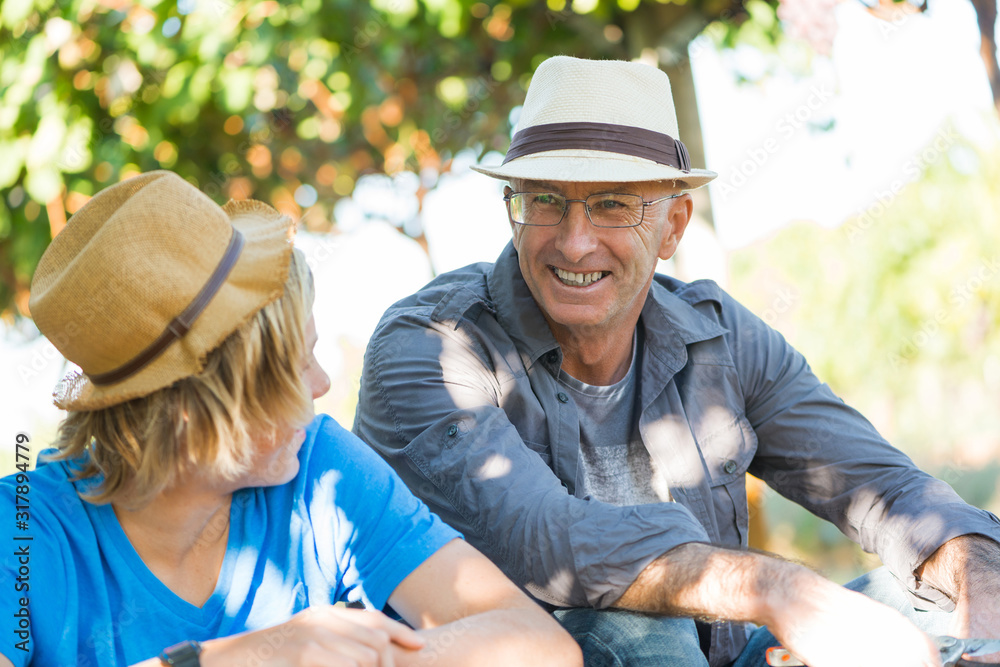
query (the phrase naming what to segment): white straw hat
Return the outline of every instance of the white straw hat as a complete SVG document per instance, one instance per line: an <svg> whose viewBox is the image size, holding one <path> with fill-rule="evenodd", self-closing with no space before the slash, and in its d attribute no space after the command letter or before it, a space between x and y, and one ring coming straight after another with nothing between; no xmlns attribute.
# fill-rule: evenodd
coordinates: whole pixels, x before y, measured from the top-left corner
<svg viewBox="0 0 1000 667"><path fill-rule="evenodd" d="M687 151L680 139L669 79L662 70L643 64L624 61L599 61L557 56L544 60L533 75L511 145L502 164L495 167L477 166L471 168L488 176L508 180L512 178L572 182L629 182L677 180L684 189L694 189L706 184L717 176L716 172L691 168Z"/></svg>

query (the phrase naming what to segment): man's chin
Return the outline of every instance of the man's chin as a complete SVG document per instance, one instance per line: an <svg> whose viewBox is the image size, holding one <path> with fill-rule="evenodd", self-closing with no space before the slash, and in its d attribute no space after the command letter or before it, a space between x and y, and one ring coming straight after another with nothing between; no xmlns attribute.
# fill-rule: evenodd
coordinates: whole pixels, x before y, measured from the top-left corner
<svg viewBox="0 0 1000 667"><path fill-rule="evenodd" d="M562 302L554 305L550 308L544 310L547 320L553 325L568 329L586 329L599 326L605 321L606 317L604 309L596 307L591 304L575 304Z"/></svg>

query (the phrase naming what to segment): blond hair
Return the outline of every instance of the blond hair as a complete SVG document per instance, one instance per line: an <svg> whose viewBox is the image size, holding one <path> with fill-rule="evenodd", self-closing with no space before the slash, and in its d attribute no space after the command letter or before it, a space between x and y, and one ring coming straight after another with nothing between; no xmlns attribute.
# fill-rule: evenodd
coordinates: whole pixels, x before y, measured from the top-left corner
<svg viewBox="0 0 1000 667"><path fill-rule="evenodd" d="M274 437L280 428L305 426L312 413L312 396L302 377L306 328L312 308L313 290L311 274L300 251L294 249L283 295L257 312L206 356L204 370L148 395L94 411L71 411L58 428L56 460L73 460L77 479L95 479L82 497L93 503L122 502L139 508L173 483L181 472L196 468L232 481L249 472L256 442Z"/></svg>

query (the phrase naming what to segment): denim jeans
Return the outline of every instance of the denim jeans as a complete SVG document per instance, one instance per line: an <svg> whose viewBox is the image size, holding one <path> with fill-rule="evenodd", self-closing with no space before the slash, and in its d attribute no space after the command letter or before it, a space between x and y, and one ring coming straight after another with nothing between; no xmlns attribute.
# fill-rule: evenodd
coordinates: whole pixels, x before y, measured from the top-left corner
<svg viewBox="0 0 1000 667"><path fill-rule="evenodd" d="M708 662L700 647L696 625L692 619L657 616L615 609L598 610L582 608L556 610L553 614L582 647L586 667L708 667ZM895 578L883 566L849 583L845 586L895 608L926 632L933 635L947 634L950 613L937 611L927 612L914 609ZM731 667L764 667L766 649L780 644L764 626L754 631L745 649Z"/></svg>
<svg viewBox="0 0 1000 667"><path fill-rule="evenodd" d="M631 667L648 666L707 667L708 663L701 649L695 623L692 619L651 615L616 609L571 608L554 611L554 615L581 646L586 667Z"/></svg>

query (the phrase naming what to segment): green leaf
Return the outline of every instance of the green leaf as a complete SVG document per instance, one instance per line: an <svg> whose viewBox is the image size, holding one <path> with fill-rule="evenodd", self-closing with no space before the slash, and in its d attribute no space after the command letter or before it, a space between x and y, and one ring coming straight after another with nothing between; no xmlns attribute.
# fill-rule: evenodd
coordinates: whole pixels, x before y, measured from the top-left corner
<svg viewBox="0 0 1000 667"><path fill-rule="evenodd" d="M3 26L12 31L30 16L34 8L32 0L4 0L0 9L0 22Z"/></svg>
<svg viewBox="0 0 1000 667"><path fill-rule="evenodd" d="M17 181L24 163L24 148L27 142L23 140L10 141L0 142L0 154L3 158L0 162L0 190L13 186Z"/></svg>
<svg viewBox="0 0 1000 667"><path fill-rule="evenodd" d="M52 165L60 154L66 134L66 127L64 119L56 112L50 112L43 117L32 137L26 161L29 170L39 167Z"/></svg>
<svg viewBox="0 0 1000 667"><path fill-rule="evenodd" d="M165 79L162 90L163 97L168 98L174 97L180 92L193 68L192 62L183 61L170 68Z"/></svg>
<svg viewBox="0 0 1000 667"><path fill-rule="evenodd" d="M88 118L79 118L68 128L58 164L64 173L81 173L91 166L93 158L90 146L92 136L93 122Z"/></svg>
<svg viewBox="0 0 1000 667"><path fill-rule="evenodd" d="M195 103L202 104L207 101L211 93L211 88L215 73L213 65L205 65L199 68L191 78L189 82L188 87L191 99Z"/></svg>
<svg viewBox="0 0 1000 667"><path fill-rule="evenodd" d="M47 165L36 168L29 168L24 184L26 190L29 196L37 202L44 204L59 196L63 185L63 181L59 169L53 165Z"/></svg>
<svg viewBox="0 0 1000 667"><path fill-rule="evenodd" d="M748 0L744 6L750 15L751 19L763 29L769 31L775 28L777 24L777 18L775 12L775 8L762 0Z"/></svg>
<svg viewBox="0 0 1000 667"><path fill-rule="evenodd" d="M224 70L222 74L224 107L231 113L238 113L245 110L249 106L254 90L253 84L255 71L253 68L242 68L235 70Z"/></svg>

